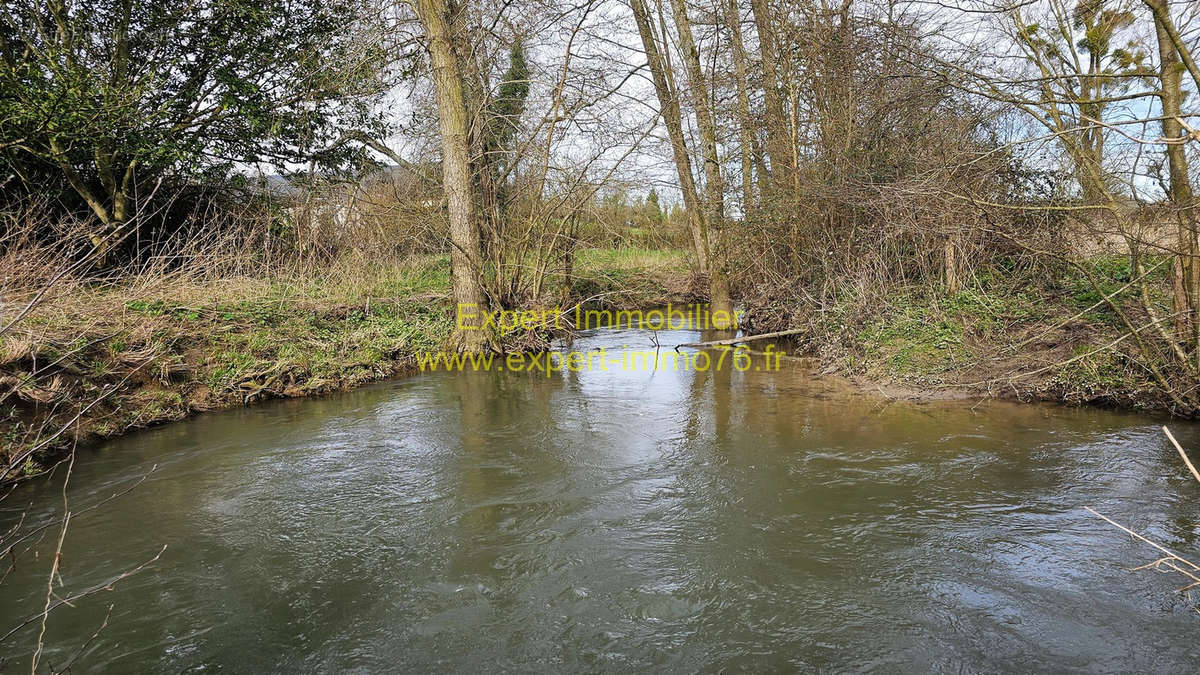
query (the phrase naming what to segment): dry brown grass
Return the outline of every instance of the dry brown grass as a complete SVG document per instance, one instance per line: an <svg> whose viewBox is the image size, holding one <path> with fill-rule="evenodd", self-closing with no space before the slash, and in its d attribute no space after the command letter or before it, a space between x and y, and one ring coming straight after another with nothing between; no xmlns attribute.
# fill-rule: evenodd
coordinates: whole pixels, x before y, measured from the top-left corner
<svg viewBox="0 0 1200 675"><path fill-rule="evenodd" d="M228 217L211 226L189 225L158 242L123 241L126 263L104 263L90 249L88 221L49 222L41 205L27 204L0 214L0 401L0 466L5 478L27 472L28 449L57 446L81 432L104 435L243 400L237 382L247 380L260 391L276 365L292 374L279 387L291 386L297 396L306 385L335 389L343 376L361 380L361 372L341 373L343 362L353 362L377 378L397 367L396 349L412 337L436 334L427 316L409 321L384 303L410 299L416 290L436 299L449 276L438 258L388 259L374 252L297 243L295 232L276 233L267 215L259 211L232 224ZM334 335L329 353L289 367L271 343L296 344L312 323ZM348 305L362 308L349 319Z"/></svg>
<svg viewBox="0 0 1200 675"><path fill-rule="evenodd" d="M342 389L412 368L416 352L438 348L453 324L448 296L450 263L447 254L406 253L385 234L353 221L344 232L329 229L327 223L286 220L287 215L256 210L190 223L158 241L123 241L124 263L103 263L89 253L89 221L49 223L44 211L32 206L5 214L0 239L0 269L9 270L0 287L0 467L5 476L34 474L52 465L53 450L78 438L105 437L143 426L178 419L193 412L245 403L276 396L299 396ZM657 302L688 279L686 258L677 251L620 250L580 251L574 275L580 297L614 297L631 306Z"/></svg>

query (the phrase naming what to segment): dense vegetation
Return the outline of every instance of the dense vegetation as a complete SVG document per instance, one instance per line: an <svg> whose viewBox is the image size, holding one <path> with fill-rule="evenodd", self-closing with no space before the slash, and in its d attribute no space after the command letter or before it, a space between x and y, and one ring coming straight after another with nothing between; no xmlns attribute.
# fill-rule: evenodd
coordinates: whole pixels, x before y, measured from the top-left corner
<svg viewBox="0 0 1200 675"><path fill-rule="evenodd" d="M511 309L573 302L638 303L687 296L746 307L753 331L799 330L799 346L829 370L938 391L950 388L1167 409L1188 417L1200 412L1200 266L1194 207L1197 10L1193 4L1153 0L1045 0L1007 5L971 0L952 6L893 0L822 2L639 0L581 3L333 0L209 1L179 5L106 0L18 2L0 12L0 262L4 271L1 375L10 465L82 421L109 434L147 421L105 397L159 394L177 402L169 416L230 401L317 391L395 372L417 346L449 340L463 350L539 348L547 336L450 332L455 301ZM186 404L205 390L221 402Z"/></svg>

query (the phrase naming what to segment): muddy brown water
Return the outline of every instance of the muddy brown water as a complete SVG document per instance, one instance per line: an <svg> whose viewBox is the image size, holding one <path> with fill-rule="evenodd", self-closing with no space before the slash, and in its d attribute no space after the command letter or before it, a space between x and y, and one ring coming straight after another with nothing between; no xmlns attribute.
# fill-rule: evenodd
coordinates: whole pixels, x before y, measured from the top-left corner
<svg viewBox="0 0 1200 675"><path fill-rule="evenodd" d="M1187 671L1194 668L1200 619L1179 578L1129 570L1156 555L1083 510L1090 505L1186 554L1199 555L1197 497L1200 493L1158 431L1161 420L1130 414L1037 405L897 402L861 394L785 360L779 372L598 370L552 375L507 372L426 374L323 399L280 402L202 417L137 434L79 454L67 495L74 515L66 538L60 598L101 583L167 549L155 566L106 590L55 610L48 623L42 664L59 668L77 655L77 672L667 671ZM0 633L41 610L56 529L22 552L0 591ZM43 480L7 498L0 526L35 527L62 515L61 483ZM575 349L646 349L649 333L606 329L577 340ZM0 644L12 672L26 671L40 628L35 621ZM132 484L156 464L158 468L136 489L91 511L87 508ZM1198 428L1175 423L1181 441L1200 449ZM664 345L695 340L696 333L663 332ZM107 627L89 642L112 605Z"/></svg>

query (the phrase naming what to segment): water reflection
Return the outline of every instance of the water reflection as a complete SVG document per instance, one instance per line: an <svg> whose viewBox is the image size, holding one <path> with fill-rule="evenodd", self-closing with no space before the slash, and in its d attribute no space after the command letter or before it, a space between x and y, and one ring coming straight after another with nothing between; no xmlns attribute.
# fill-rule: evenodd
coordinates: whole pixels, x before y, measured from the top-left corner
<svg viewBox="0 0 1200 675"><path fill-rule="evenodd" d="M1126 572L1152 556L1081 510L1091 504L1184 551L1196 547L1194 490L1150 418L1099 411L999 404L911 404L864 395L784 359L781 369L639 370L467 373L422 376L325 399L287 402L219 414L130 437L80 457L71 493L74 510L107 496L157 463L161 467L136 491L72 523L63 591L89 586L170 546L156 570L53 616L48 663L61 663L97 628L109 602L116 604L110 625L85 656L89 668L123 671L236 670L724 670L1181 670L1191 664L1192 606L1165 576ZM44 598L44 564L53 542L41 540L6 581L0 624L36 612ZM654 349L647 332L614 330L584 336L572 349ZM14 499L33 504L30 526L54 517L62 503L55 484L39 484ZM31 627L2 651L21 669L37 637ZM666 345L714 337L663 331L657 338ZM1196 427L1175 425L1182 442L1200 448Z"/></svg>

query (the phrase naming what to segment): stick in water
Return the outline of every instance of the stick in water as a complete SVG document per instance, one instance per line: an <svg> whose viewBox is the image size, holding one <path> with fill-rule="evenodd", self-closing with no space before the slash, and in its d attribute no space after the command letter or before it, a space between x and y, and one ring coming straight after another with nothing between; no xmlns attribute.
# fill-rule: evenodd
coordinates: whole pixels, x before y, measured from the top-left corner
<svg viewBox="0 0 1200 675"><path fill-rule="evenodd" d="M800 334L808 329L790 329L776 332L745 336L728 339L709 341L705 342L685 343L676 346L677 351L679 347L692 347L696 348L712 346L718 346L739 344L754 341Z"/></svg>
<svg viewBox="0 0 1200 675"><path fill-rule="evenodd" d="M1190 460L1184 450L1165 425L1161 428L1180 455L1186 465L1198 482L1200 480L1200 474Z"/></svg>

